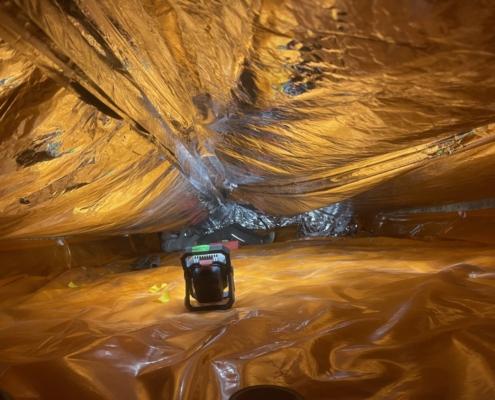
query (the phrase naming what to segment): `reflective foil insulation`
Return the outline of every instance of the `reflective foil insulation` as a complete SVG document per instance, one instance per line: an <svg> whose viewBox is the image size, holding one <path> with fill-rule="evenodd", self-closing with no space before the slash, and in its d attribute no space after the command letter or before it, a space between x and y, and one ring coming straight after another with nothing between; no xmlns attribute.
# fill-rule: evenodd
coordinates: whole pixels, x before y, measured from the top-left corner
<svg viewBox="0 0 495 400"><path fill-rule="evenodd" d="M204 0L4 0L0 2L0 394L15 399L124 399L229 400L236 391L254 385L279 385L296 391L306 399L495 399L495 252L495 3L488 0ZM235 224L253 231L276 231L276 242L233 251L237 302L230 311L190 314L183 306L184 285L179 253L162 253L159 235L192 229L208 234Z"/></svg>

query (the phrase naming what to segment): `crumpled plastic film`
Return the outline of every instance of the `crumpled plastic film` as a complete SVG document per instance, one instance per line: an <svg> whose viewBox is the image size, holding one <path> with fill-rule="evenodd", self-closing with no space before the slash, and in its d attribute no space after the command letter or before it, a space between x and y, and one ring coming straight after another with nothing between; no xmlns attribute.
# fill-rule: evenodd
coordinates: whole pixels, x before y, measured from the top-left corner
<svg viewBox="0 0 495 400"><path fill-rule="evenodd" d="M193 124L195 114L193 100L201 102L203 75L206 64L192 64L188 52L192 51L197 62L205 62L211 58L217 67L211 72L222 70L222 76L214 80L207 72L209 84L228 91L232 85L227 84L229 72L235 80L236 66L235 57L241 58L246 49L242 40L249 39L250 23L242 30L243 20L250 22L249 12L238 13L234 6L226 5L224 12L231 17L228 24L236 22L235 28L230 28L224 23L207 33L203 14L211 10L194 7L195 13L187 14L188 6L184 11L170 7L165 3L155 5L131 1L106 3L95 1L79 4L75 2L28 2L5 2L0 12L3 24L1 34L28 55L47 73L64 84L85 95L88 100L113 116L120 115L158 146L189 179L192 185L201 193L214 199L219 196L210 169L214 171L217 164L208 162L208 143L214 139L203 134ZM223 36L230 31L229 46L225 43L210 55L203 48L184 49L176 40L186 41L188 32L194 45L214 34ZM184 32L177 26L164 33L162 23L168 24L167 14L181 19L174 23L189 26ZM202 26L205 31L200 34L194 27Z"/></svg>
<svg viewBox="0 0 495 400"><path fill-rule="evenodd" d="M297 226L299 231L299 235L303 237L335 237L348 235L357 232L357 226L354 220L352 208L349 203L337 203L330 206L289 217L280 217L268 215L242 205L234 203L229 203L217 208L211 213L206 221L199 225L199 230L207 232L212 232L233 224L238 224L248 229L259 230L271 230L284 227L293 226Z"/></svg>
<svg viewBox="0 0 495 400"><path fill-rule="evenodd" d="M171 1L60 1L20 0L0 4L0 37L44 73L113 119L123 119L134 135L141 135L178 171L209 211L236 201L270 215L291 216L329 206L364 193L403 174L435 162L436 158L463 153L466 147L487 147L492 139L472 132L493 122L495 46L495 33L489 27L495 23L495 7L487 1L433 3L429 1L381 0L369 3L350 0L314 1L175 2ZM160 203L168 196L152 192L155 201ZM56 148L44 149L49 158L56 154ZM34 68L30 65L16 64L15 70ZM128 219L118 228L124 230L132 224ZM22 127L24 117L15 122ZM382 201L391 197L385 192Z"/></svg>
<svg viewBox="0 0 495 400"><path fill-rule="evenodd" d="M45 76L5 43L0 48L7 69L1 71L5 75L0 94L3 101L2 133L0 145L0 179L2 183L0 191L0 236L13 238L68 235L91 233L114 233L151 232L159 230L177 229L184 225L195 223L204 218L204 212L191 186L152 143L139 135L124 121L111 118L79 99L71 92ZM26 70L20 75L19 70L7 68L20 65Z"/></svg>
<svg viewBox="0 0 495 400"><path fill-rule="evenodd" d="M495 284L494 255L491 247L457 242L429 243L414 240L366 239L310 240L243 249L233 254L237 298L236 307L226 312L186 313L183 304L184 284L178 258L162 258L162 267L128 273L129 261L112 262L112 268L75 268L47 277L31 274L20 279L18 274L0 278L0 387L17 399L121 399L226 400L238 389L255 384L274 384L290 387L311 400L408 398L437 399L490 399L495 397L495 384L493 379L495 328ZM161 301L162 287L168 291L168 301Z"/></svg>
<svg viewBox="0 0 495 400"><path fill-rule="evenodd" d="M237 390L257 383L288 386L309 399L495 399L494 225L495 145L495 3L488 1L374 0L217 0L11 0L0 2L0 376L0 389L19 399L123 399L226 400ZM305 240L244 248L233 254L237 301L232 310L203 314L185 312L183 273L176 255L158 255L158 234L134 236L138 233L179 230L198 225L209 231L234 223L253 229L274 229L296 224ZM353 234L358 223L360 234L412 237L418 240L371 238L307 238Z"/></svg>

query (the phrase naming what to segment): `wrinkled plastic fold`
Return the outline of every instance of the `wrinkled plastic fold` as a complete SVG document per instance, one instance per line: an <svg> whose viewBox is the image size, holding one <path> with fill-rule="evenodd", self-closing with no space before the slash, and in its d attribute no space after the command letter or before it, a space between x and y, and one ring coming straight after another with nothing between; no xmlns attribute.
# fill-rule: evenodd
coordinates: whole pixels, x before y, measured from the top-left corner
<svg viewBox="0 0 495 400"><path fill-rule="evenodd" d="M204 211L190 185L153 144L138 134L122 121L111 118L85 103L72 93L45 76L37 69L32 67L17 76L12 75L2 84L3 106L0 171L2 183L0 201L2 235L10 238L93 234L115 234L173 229L199 221L204 217ZM4 62L21 63L23 59L3 43Z"/></svg>

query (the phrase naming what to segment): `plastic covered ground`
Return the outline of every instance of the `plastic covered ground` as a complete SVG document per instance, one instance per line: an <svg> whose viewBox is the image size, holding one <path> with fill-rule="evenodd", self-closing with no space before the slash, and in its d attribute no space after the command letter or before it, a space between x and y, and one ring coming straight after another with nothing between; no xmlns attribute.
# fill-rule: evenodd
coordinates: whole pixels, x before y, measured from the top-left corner
<svg viewBox="0 0 495 400"><path fill-rule="evenodd" d="M233 257L237 289L237 304L229 311L194 314L185 311L183 274L177 257L163 258L160 268L129 272L130 259L120 259L94 268L72 267L47 276L14 274L1 279L0 306L0 385L17 399L226 399L239 388L259 384L275 384L293 388L308 399L487 399L495 397L494 367L495 313L495 254L490 246L451 242L428 243L408 240L357 239L296 241L239 250Z"/></svg>

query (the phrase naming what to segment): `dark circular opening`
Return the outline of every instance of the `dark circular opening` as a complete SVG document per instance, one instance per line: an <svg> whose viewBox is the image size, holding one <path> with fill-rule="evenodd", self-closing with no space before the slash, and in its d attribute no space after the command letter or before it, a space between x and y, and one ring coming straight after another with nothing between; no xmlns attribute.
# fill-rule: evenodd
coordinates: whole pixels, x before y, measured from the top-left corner
<svg viewBox="0 0 495 400"><path fill-rule="evenodd" d="M254 386L247 387L233 394L230 398L230 400L303 400L303 397L296 392L290 389L284 387L269 385L260 385Z"/></svg>

